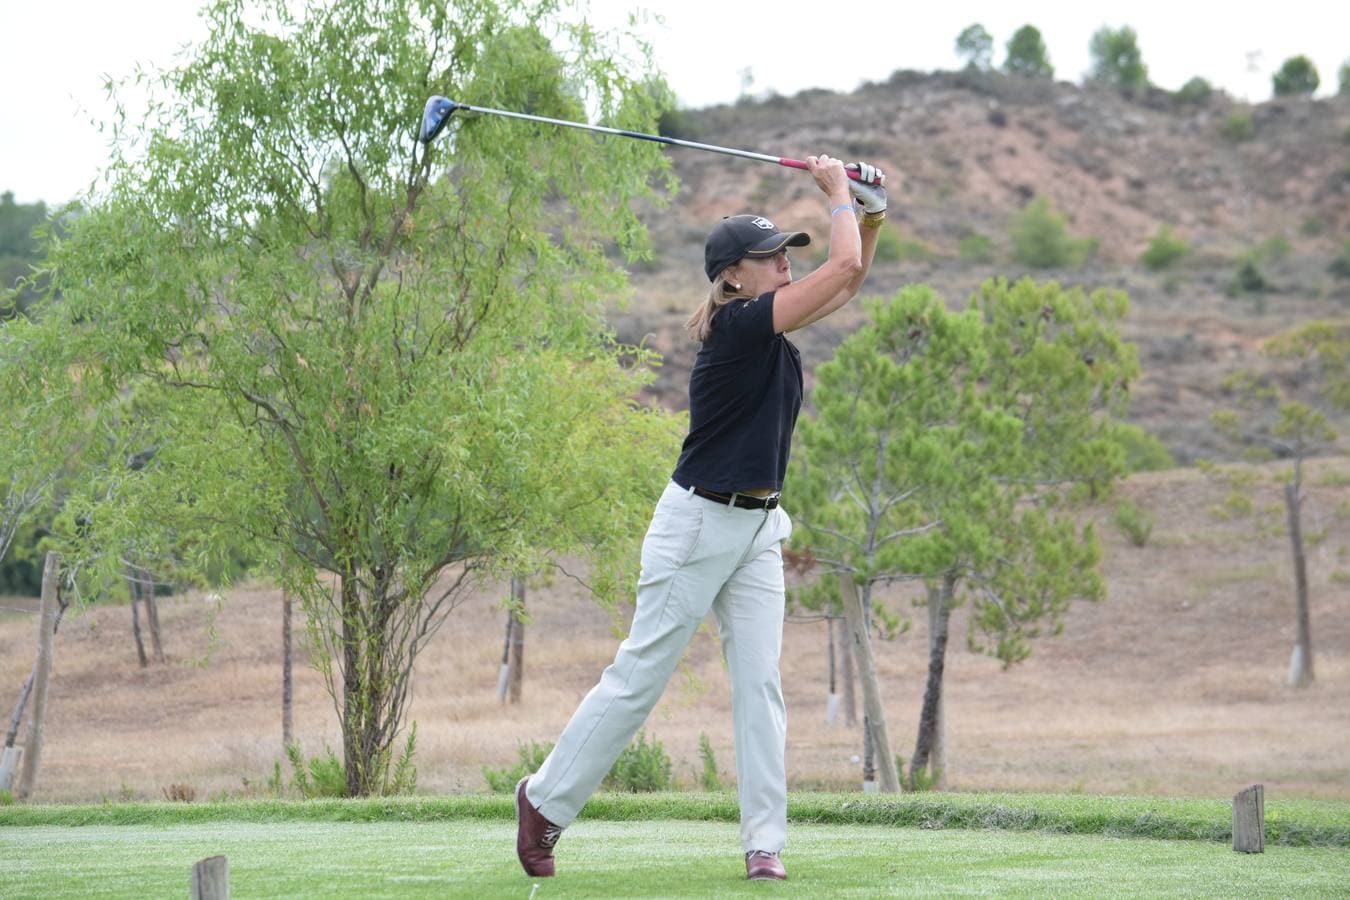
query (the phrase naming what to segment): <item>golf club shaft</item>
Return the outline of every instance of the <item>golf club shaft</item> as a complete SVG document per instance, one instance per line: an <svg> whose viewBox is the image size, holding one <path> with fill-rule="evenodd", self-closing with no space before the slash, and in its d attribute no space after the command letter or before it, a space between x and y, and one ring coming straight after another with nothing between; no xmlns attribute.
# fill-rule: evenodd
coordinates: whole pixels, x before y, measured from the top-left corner
<svg viewBox="0 0 1350 900"><path fill-rule="evenodd" d="M651 141L668 145L707 151L804 170L808 168L805 161L691 141L547 117L458 103L455 108L470 113L489 114L586 130L590 131ZM851 179L856 180L861 176L850 168L847 173Z"/></svg>

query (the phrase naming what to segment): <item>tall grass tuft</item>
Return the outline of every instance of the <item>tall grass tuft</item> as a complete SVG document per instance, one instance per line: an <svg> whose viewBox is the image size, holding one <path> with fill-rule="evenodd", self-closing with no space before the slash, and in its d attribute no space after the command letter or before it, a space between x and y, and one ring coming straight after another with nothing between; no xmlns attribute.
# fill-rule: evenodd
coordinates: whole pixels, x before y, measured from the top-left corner
<svg viewBox="0 0 1350 900"><path fill-rule="evenodd" d="M720 778L714 752L709 738L705 733L701 733L699 740L699 753L702 763L701 786L705 791L714 792L723 790L723 785Z"/></svg>
<svg viewBox="0 0 1350 900"><path fill-rule="evenodd" d="M654 738L648 743L644 729L639 731L634 741L621 752L613 767L602 784L606 789L627 792L650 792L671 790L673 783L671 760L660 741Z"/></svg>

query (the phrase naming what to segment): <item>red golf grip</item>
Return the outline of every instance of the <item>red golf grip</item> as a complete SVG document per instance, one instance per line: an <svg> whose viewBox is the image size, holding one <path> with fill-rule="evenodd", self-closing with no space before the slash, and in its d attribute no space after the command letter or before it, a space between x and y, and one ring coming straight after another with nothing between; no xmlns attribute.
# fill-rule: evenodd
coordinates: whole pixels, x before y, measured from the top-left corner
<svg viewBox="0 0 1350 900"><path fill-rule="evenodd" d="M805 161L789 158L780 158L777 159L780 166L790 167L805 170L809 168ZM845 167L845 171L849 178L853 180L860 180L861 176L858 170Z"/></svg>

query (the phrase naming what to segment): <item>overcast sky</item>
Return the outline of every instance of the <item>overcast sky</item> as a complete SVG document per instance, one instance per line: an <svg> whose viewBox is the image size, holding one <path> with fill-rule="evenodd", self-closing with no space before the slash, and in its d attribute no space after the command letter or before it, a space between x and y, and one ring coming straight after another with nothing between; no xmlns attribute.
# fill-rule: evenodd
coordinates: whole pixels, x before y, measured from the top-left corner
<svg viewBox="0 0 1350 900"><path fill-rule="evenodd" d="M1206 4L1153 0L1107 3L1025 0L1016 4L983 0L954 0L939 4L872 2L805 3L795 0L753 4L723 0L651 1L642 31L654 43L657 61L685 106L699 107L736 100L750 77L749 92L791 94L811 86L850 91L862 82L883 80L896 69L933 70L958 68L953 39L965 26L978 21L995 37L997 63L1012 32L1027 22L1041 29L1058 79L1080 81L1089 64L1088 42L1101 25L1135 27L1152 82L1171 90L1198 74L1237 97L1257 102L1270 96L1270 76L1288 56L1302 53L1312 58L1321 76L1320 96L1336 91L1338 67L1350 57L1350 3L1321 0L1288 0L1275 4ZM0 86L0 191L12 190L19 202L61 203L85 190L108 156L105 138L90 124L112 114L103 88L106 78L169 65L181 48L204 37L195 0L139 0L130 4L101 0L0 0ZM638 3L627 0L591 0L592 22L603 27L621 24ZM491 107L493 98L456 98Z"/></svg>

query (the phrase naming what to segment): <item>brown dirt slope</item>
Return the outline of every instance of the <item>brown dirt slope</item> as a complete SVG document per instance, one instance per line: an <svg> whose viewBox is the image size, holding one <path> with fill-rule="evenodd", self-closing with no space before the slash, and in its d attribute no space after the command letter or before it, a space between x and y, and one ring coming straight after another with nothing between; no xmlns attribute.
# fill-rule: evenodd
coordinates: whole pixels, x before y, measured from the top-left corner
<svg viewBox="0 0 1350 900"><path fill-rule="evenodd" d="M987 278L1032 276L1075 285L1126 289L1133 307L1124 332L1140 346L1144 374L1133 392L1132 419L1165 439L1181 462L1229 455L1205 423L1221 399L1220 381L1235 368L1262 365L1257 352L1261 339L1304 320L1344 316L1350 304L1350 281L1331 276L1326 267L1350 236L1350 98L1280 99L1249 107L1217 93L1207 104L1182 104L1160 90L1133 100L1105 87L1020 80L995 74L898 72L890 80L845 94L819 90L683 113L676 136L798 158L816 152L879 163L891 173L891 226L928 249L925 258L876 264L864 293L889 297L906 284L926 282L956 308ZM811 232L819 248L829 228L823 205L809 178L797 171L675 148L669 155L683 186L669 208L646 216L657 248L655 259L632 267L633 302L613 319L621 338L647 341L667 356L653 393L665 404L681 408L694 350L679 326L707 289L701 270L703 237L720 216L748 211L764 213L782 226ZM1081 268L1030 272L1012 260L1009 228L1021 208L1038 195L1047 197L1067 216L1072 233L1098 242L1094 256ZM847 310L795 335L808 370L820 362L859 321ZM1287 241L1289 250L1260 264L1270 288L1264 293L1229 296L1239 261L1251 249L1272 239ZM1163 223L1190 243L1190 254L1166 273L1149 272L1137 258ZM991 239L995 258L985 263L960 258L960 241L973 233ZM810 249L798 252L794 271L799 275L815 262ZM1236 141L1230 122L1250 119L1250 136Z"/></svg>
<svg viewBox="0 0 1350 900"><path fill-rule="evenodd" d="M1121 490L1155 519L1148 545L1133 547L1111 522L1111 507L1095 511L1105 542L1109 599L1071 609L1063 636L1040 640L1031 659L1007 672L954 640L948 667L949 778L955 789L1001 789L1227 796L1249 783L1264 782L1272 796L1350 797L1350 469L1344 463L1313 466L1308 531L1323 535L1310 552L1317 683L1299 692L1282 684L1294 636L1288 545L1256 516L1230 519L1218 512L1229 490L1219 481L1185 470L1134 476ZM198 594L163 601L168 665L138 670L126 606L97 606L67 618L58 637L40 800L86 801L127 797L158 799L169 784L191 784L199 798L257 793L280 755L280 599L277 590L255 583L229 592L220 601ZM552 740L615 650L613 622L567 577L531 589L525 697L520 706L498 706L495 689L503 636L502 586L488 586L455 614L419 661L412 716L419 722L419 785L424 793L483 790L481 767L511 765L519 740ZM859 728L825 726L826 657L824 625L814 622L787 625L783 668L790 722L789 772L794 787L851 787L859 780ZM648 734L665 743L683 784L697 784L699 735L708 734L725 780L734 778L727 681L710 622L648 722ZM900 755L911 751L923 681L926 621L897 593L888 600L915 618L912 632L879 648L890 732ZM0 606L0 700L6 713L33 657L32 602L6 600ZM309 754L340 745L333 708L315 671L298 670L296 734ZM1277 466L1263 468L1257 509L1278 508ZM954 634L963 634L964 611L957 610Z"/></svg>

